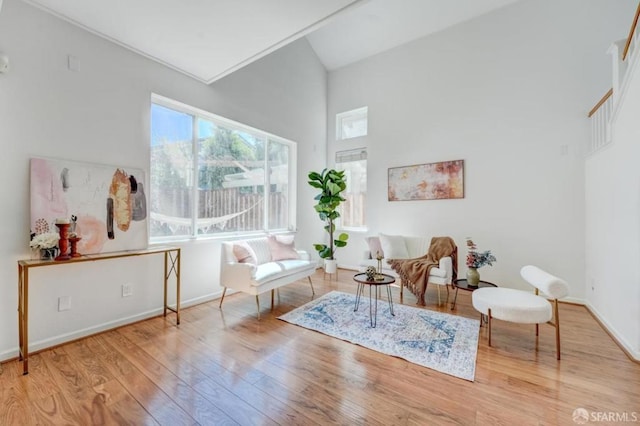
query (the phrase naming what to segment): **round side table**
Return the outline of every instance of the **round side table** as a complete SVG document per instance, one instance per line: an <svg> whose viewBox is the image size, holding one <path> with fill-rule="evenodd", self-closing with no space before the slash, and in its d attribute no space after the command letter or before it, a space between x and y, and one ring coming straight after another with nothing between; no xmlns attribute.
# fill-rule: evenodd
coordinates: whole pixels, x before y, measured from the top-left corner
<svg viewBox="0 0 640 426"><path fill-rule="evenodd" d="M378 287L383 285L386 286L389 306L391 315L395 316L393 309L393 304L391 292L389 285L395 282L395 278L393 276L385 274L379 274L383 278L380 280L368 280L365 273L358 273L352 278L358 283L354 312L358 310L358 308L362 293L364 292L364 286L369 285L369 297L370 319L371 327L375 328L377 324ZM373 299L375 299L375 309L372 302L372 291L372 289L375 293Z"/></svg>

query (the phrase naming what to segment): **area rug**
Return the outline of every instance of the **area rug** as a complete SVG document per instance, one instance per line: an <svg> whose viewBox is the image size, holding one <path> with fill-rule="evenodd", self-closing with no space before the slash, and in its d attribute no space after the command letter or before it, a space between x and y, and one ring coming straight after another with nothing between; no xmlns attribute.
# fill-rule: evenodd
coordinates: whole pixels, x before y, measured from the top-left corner
<svg viewBox="0 0 640 426"><path fill-rule="evenodd" d="M386 354L398 357L419 365L469 381L474 380L479 331L479 320L471 319L393 303L395 316L390 315L389 306L386 300L378 300L377 325L374 329L370 325L369 306L369 299L366 295L362 297L358 311L354 312L355 295L333 291L277 318L279 319Z"/></svg>

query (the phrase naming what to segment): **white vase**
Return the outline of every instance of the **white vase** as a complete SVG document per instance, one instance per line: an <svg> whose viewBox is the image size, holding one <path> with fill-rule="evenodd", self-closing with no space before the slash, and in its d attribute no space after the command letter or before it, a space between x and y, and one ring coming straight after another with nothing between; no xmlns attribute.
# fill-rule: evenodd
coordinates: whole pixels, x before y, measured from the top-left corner
<svg viewBox="0 0 640 426"><path fill-rule="evenodd" d="M337 261L333 259L325 259L324 263L324 267L325 273L332 274L336 273L337 267Z"/></svg>

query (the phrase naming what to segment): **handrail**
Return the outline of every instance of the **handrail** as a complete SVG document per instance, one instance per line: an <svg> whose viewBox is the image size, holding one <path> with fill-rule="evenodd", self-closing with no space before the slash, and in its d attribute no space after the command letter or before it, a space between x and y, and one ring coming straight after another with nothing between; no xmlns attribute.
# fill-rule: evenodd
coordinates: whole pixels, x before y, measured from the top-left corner
<svg viewBox="0 0 640 426"><path fill-rule="evenodd" d="M640 15L640 4L639 2L638 6L632 26L631 26L625 47L623 51L622 60L625 60L629 50L634 33L637 26Z"/></svg>
<svg viewBox="0 0 640 426"><path fill-rule="evenodd" d="M593 114L595 114L598 109L608 100L608 98L612 96L613 92L613 88L612 87L601 99L591 110L588 114L589 119Z"/></svg>

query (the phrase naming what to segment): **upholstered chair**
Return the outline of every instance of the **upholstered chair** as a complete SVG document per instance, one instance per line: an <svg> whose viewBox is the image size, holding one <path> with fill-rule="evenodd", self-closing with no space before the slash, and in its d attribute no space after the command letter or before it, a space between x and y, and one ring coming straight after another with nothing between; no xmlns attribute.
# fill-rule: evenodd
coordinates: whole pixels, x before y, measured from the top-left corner
<svg viewBox="0 0 640 426"><path fill-rule="evenodd" d="M521 276L530 284L535 287L535 294L521 290L506 288L480 288L472 293L472 303L474 308L481 313L481 324L486 316L488 325L488 343L491 347L491 335L492 319L498 319L518 323L535 324L537 337L539 332L539 324L546 323L555 326L556 336L556 346L557 360L561 359L560 342L560 326L558 304L558 300L568 294L568 284L563 280L550 274L535 266L528 265L521 268ZM546 297L542 297L539 292L543 293Z"/></svg>

